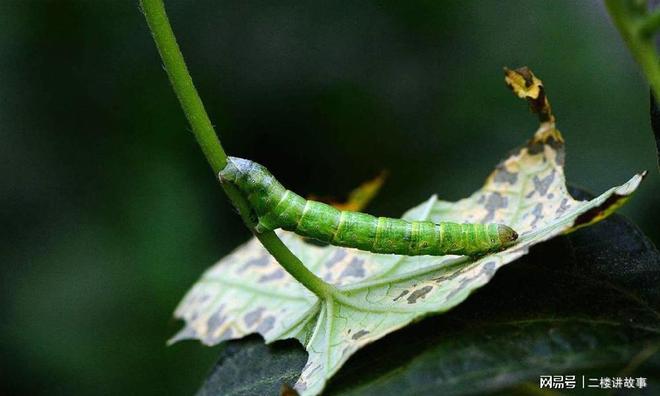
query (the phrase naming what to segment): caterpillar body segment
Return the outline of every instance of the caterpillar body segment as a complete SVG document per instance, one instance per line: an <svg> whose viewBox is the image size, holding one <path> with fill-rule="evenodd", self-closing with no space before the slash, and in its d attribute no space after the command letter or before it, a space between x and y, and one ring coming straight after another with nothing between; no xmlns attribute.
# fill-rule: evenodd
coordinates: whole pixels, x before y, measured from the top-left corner
<svg viewBox="0 0 660 396"><path fill-rule="evenodd" d="M377 217L360 212L342 211L323 203L306 199L282 186L265 167L252 161L229 156L227 166L218 174L222 183L232 183L245 195L252 209L258 217L257 233L279 228L335 245L369 251L376 253L408 255L445 255L449 254L474 256L502 250L514 243L518 236L516 232L508 226L500 224L463 224L448 222L435 223L427 221L412 221L383 217Z"/></svg>

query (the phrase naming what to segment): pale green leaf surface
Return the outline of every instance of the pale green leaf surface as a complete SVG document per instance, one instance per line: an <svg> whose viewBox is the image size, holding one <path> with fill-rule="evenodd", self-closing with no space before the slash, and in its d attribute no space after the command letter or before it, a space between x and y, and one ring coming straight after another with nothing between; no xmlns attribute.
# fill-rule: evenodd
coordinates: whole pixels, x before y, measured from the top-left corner
<svg viewBox="0 0 660 396"><path fill-rule="evenodd" d="M171 341L197 339L208 345L254 333L260 333L267 342L290 338L298 339L309 353L308 360L295 387L302 395L315 395L321 392L326 382L352 354L366 344L427 315L443 312L461 303L471 293L488 282L500 267L526 254L533 245L602 219L622 204L639 185L644 174L636 175L623 185L611 189L591 201L576 201L567 193L563 169L564 153L563 139L552 123L545 122L531 140L498 165L483 187L469 197L456 202L439 201L435 196L407 212L403 218L414 220L502 223L513 227L520 235L519 241L507 250L479 258L460 256L408 256L382 255L334 246L320 247L309 244L295 234L278 232L285 244L318 276L338 287L339 293L322 301L298 283L271 257L254 237L207 271L187 294L175 312L175 316L184 320L186 325Z"/></svg>

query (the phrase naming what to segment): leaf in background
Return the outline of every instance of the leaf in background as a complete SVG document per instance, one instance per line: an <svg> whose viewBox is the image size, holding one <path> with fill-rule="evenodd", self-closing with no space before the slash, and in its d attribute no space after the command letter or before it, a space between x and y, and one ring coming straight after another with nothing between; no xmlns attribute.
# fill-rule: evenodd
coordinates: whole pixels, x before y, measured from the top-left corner
<svg viewBox="0 0 660 396"><path fill-rule="evenodd" d="M483 187L469 197L456 202L439 201L435 196L404 214L404 218L411 220L500 223L512 226L520 235L519 242L507 250L479 258L459 256L409 256L381 255L333 246L321 247L309 245L293 233L279 232L282 239L307 267L324 280L337 286L339 292L326 299L320 299L306 289L285 272L254 238L208 270L186 296L174 314L185 320L186 326L171 340L198 339L209 345L255 333L261 334L267 343L290 338L298 339L308 352L308 359L294 388L304 395L320 394L328 379L360 348L427 315L446 311L464 301L470 293L489 282L499 268L528 253L530 246L603 219L628 199L643 178L641 174L589 201L576 201L567 192L563 170L564 154L563 138L557 129L541 82L528 69L506 70L507 82L518 96L527 98L532 109L539 115L542 124L531 140L498 165Z"/></svg>
<svg viewBox="0 0 660 396"><path fill-rule="evenodd" d="M363 183L349 193L348 199L344 202L340 202L330 199L322 199L311 194L308 199L320 201L327 203L340 210L347 211L360 211L363 209L373 200L380 190L387 176L387 171L382 171L379 175L374 178Z"/></svg>

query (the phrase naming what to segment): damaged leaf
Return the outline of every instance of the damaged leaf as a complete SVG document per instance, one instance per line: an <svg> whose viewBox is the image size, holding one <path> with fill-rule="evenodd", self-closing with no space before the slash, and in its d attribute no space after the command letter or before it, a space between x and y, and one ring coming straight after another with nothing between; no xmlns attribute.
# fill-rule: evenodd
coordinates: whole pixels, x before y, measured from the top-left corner
<svg viewBox="0 0 660 396"><path fill-rule="evenodd" d="M531 246L601 220L626 201L643 179L641 174L589 201L574 200L567 192L564 174L564 141L558 130L541 82L527 68L506 71L506 82L518 96L527 99L541 123L533 138L497 166L482 188L467 198L454 202L441 201L435 196L405 213L403 218L410 220L498 223L510 225L520 234L519 242L506 250L478 258L461 256L409 256L381 255L333 246L311 246L293 233L278 232L283 241L306 266L325 281L337 286L338 292L325 299L318 298L287 274L254 238L209 269L185 297L175 312L176 317L185 320L186 325L171 341L197 339L208 345L254 333L262 335L266 343L295 337L308 351L308 359L294 387L303 395L315 395L321 392L329 378L360 348L424 316L444 312L461 303L476 289L488 283L499 268L528 253Z"/></svg>
<svg viewBox="0 0 660 396"><path fill-rule="evenodd" d="M622 394L657 394L660 387L660 285L660 253L635 225L621 215L614 215L597 225L532 247L529 254L501 269L491 281L466 301L446 314L434 316L395 332L357 352L331 380L322 394L330 396L368 395L385 396L418 395L524 395L538 389L540 375L576 375L576 379L606 376L648 378L648 387L641 390L627 389ZM299 344L291 340L265 345L258 336L229 342L198 395L276 395L281 382L294 383L308 355Z"/></svg>

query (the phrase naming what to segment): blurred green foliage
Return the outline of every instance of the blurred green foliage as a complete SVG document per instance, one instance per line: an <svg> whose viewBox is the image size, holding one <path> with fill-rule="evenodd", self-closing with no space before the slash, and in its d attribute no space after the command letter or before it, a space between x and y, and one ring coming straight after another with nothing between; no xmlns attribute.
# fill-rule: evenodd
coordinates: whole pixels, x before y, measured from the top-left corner
<svg viewBox="0 0 660 396"><path fill-rule="evenodd" d="M339 196L386 168L390 178L368 211L392 217L436 192L442 199L457 199L474 191L505 152L526 140L535 128L535 118L504 86L501 67L529 65L544 82L568 146L567 180L597 193L643 169L651 170L649 178L623 211L657 243L660 239L659 179L648 118L648 89L599 1L505 1L253 2L167 1L169 15L201 95L229 153L260 161L295 192ZM0 219L2 223L0 297L0 394L191 394L198 387L219 351L189 342L165 348L165 341L181 326L170 318L175 305L204 269L249 237L215 181L195 143L166 78L136 1L32 1L6 0L0 3Z"/></svg>

